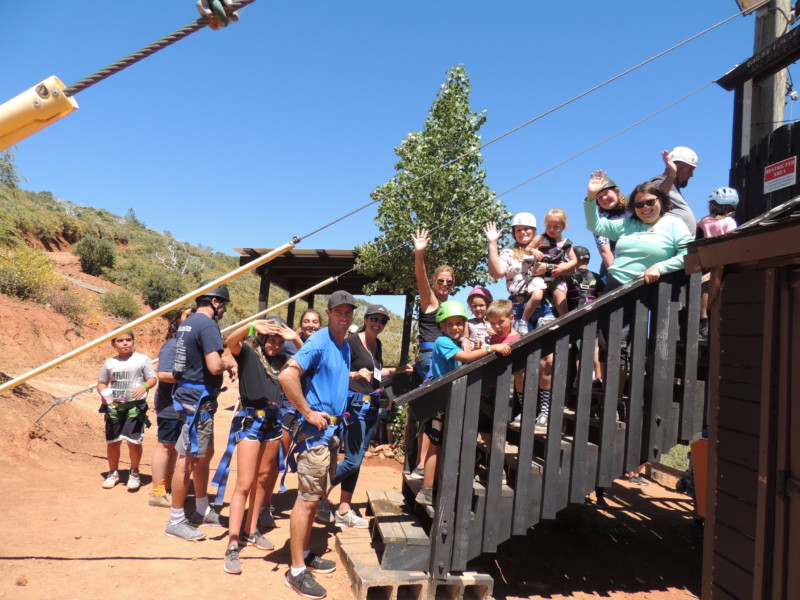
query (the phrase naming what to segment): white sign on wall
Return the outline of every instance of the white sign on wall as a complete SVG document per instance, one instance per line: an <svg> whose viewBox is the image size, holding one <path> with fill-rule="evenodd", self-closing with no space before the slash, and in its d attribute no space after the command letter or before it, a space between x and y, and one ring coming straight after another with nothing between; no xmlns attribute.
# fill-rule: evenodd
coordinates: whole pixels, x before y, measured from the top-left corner
<svg viewBox="0 0 800 600"><path fill-rule="evenodd" d="M797 157L792 157L765 167L764 174L764 193L768 193L794 185L796 183L797 163Z"/></svg>

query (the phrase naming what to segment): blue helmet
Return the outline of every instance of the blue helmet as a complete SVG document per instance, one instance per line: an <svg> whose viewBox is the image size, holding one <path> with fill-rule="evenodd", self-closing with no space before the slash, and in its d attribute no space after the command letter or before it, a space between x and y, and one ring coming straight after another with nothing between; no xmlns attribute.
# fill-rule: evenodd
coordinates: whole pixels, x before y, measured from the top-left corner
<svg viewBox="0 0 800 600"><path fill-rule="evenodd" d="M719 205L730 205L734 207L738 206L739 199L737 191L735 189L727 187L721 187L713 191L709 197L708 201L712 201Z"/></svg>

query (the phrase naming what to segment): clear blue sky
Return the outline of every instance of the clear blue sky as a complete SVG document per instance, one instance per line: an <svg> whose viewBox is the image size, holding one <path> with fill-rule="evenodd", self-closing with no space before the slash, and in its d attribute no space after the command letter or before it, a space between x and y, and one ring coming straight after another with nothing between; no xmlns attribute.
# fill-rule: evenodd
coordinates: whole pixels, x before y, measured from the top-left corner
<svg viewBox="0 0 800 600"><path fill-rule="evenodd" d="M382 2L283 2L259 0L242 12L240 22L220 31L203 30L77 95L80 110L16 146L17 166L27 189L52 192L62 199L123 214L131 207L149 227L231 254L234 247L273 247L312 230L369 200L369 192L393 175L394 149L410 130L419 130L448 68L463 62L472 79L472 109L489 111L481 133L485 142L739 11L734 0L523 2L430 1ZM754 15L735 20L483 150L489 185L499 194L720 76L752 54ZM605 168L625 192L663 170L659 152L679 144L693 147L701 163L685 194L698 218L706 213L709 192L729 181L733 95L714 84L678 106L502 198L511 212L532 211L540 221L548 208L563 207L572 221L565 235L593 250L592 268L598 267L597 254L579 209L590 171ZM147 4L103 0L4 2L0 38L5 57L0 78L0 101L5 101L54 73L68 85L197 18L194 0L164 0ZM375 236L375 206L301 243L304 248L350 248Z"/></svg>

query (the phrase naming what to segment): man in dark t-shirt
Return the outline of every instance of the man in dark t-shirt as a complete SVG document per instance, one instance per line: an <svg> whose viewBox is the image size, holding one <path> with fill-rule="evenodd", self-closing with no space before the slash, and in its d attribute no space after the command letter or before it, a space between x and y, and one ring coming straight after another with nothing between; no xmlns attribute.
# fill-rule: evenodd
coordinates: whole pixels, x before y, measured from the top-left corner
<svg viewBox="0 0 800 600"><path fill-rule="evenodd" d="M222 359L223 345L217 321L223 316L230 298L227 286L223 284L196 298L197 312L189 317L178 327L173 375L177 385L172 399L179 418L183 419L181 432L175 446L178 456L172 482L172 501L170 517L165 530L166 535L192 541L203 539L206 534L192 525L220 525L219 514L210 507L207 495L210 461L213 456L213 416L217 407L216 399L222 385L224 371L228 371L233 381L236 377L236 366ZM190 476L195 484L196 511L190 523L183 512ZM213 281L202 282L201 287Z"/></svg>

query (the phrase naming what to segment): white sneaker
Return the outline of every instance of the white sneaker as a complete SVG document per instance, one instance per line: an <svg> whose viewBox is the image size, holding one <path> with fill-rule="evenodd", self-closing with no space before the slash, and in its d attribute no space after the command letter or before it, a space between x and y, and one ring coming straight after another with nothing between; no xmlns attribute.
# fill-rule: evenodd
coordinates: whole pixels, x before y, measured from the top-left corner
<svg viewBox="0 0 800 600"><path fill-rule="evenodd" d="M127 484L127 490L137 490L141 486L140 475L138 469L131 469L129 473Z"/></svg>
<svg viewBox="0 0 800 600"><path fill-rule="evenodd" d="M335 526L342 528L348 528L365 529L369 527L368 521L358 515L352 509L343 515L339 514L338 509L335 513Z"/></svg>
<svg viewBox="0 0 800 600"><path fill-rule="evenodd" d="M117 471L112 471L114 472L109 473L102 485L103 489L110 489L114 487L119 483L120 479L119 475Z"/></svg>

